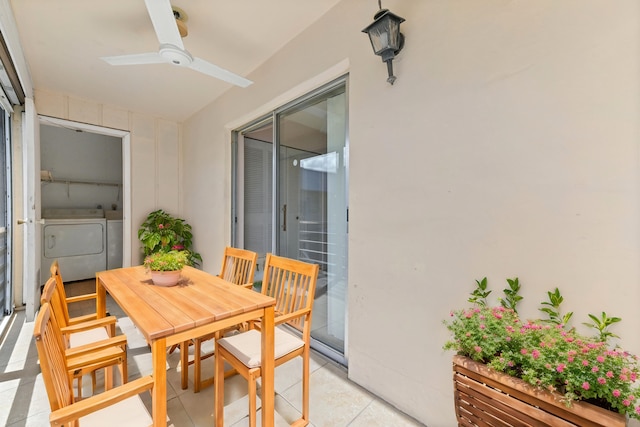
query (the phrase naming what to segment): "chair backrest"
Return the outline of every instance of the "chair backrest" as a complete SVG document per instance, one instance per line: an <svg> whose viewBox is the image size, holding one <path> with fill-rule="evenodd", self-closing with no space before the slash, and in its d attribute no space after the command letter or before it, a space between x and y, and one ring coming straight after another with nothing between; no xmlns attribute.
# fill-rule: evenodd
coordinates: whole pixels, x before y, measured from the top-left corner
<svg viewBox="0 0 640 427"><path fill-rule="evenodd" d="M224 280L239 285L243 285L249 287L253 285L254 276L256 268L258 254L252 251L230 247L226 247L223 258L221 272L219 276Z"/></svg>
<svg viewBox="0 0 640 427"><path fill-rule="evenodd" d="M311 316L319 267L318 265L271 254L266 255L265 268L262 285L262 293L276 299L275 311L276 315L276 324L279 316L290 319L285 322L307 334L310 329Z"/></svg>
<svg viewBox="0 0 640 427"><path fill-rule="evenodd" d="M41 305L48 304L50 310L53 314L59 332L58 337L62 348L68 348L68 343L67 341L61 332L61 328L68 326L64 319L64 313L66 306L66 302L61 298L55 277L50 277L45 284L42 293L40 301Z"/></svg>
<svg viewBox="0 0 640 427"><path fill-rule="evenodd" d="M64 322L64 325L68 325L70 322L70 317L66 300L66 293L59 266L58 261L54 260L50 267L50 272L51 278L54 278L57 289L62 306L60 307L61 311L58 313L58 307L55 307L56 311L56 316L58 316L58 321Z"/></svg>
<svg viewBox="0 0 640 427"><path fill-rule="evenodd" d="M66 369L65 350L61 345L60 338L61 334L50 305L45 302L41 307L34 325L34 335L43 377L50 405L52 411L56 410L74 403L74 397L71 379Z"/></svg>

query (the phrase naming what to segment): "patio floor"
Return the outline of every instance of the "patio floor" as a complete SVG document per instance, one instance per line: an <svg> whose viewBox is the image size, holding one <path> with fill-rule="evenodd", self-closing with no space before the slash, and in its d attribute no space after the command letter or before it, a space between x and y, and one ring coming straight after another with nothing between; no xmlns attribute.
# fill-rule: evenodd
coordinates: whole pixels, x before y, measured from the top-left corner
<svg viewBox="0 0 640 427"><path fill-rule="evenodd" d="M349 380L345 368L327 359L318 353L312 352L311 361L310 400L311 426L318 427L344 426L357 427L422 426L422 424L409 417ZM33 335L33 322L25 322L25 311L17 311L0 348L0 425L11 427L39 427L48 425L49 405L41 375ZM193 392L192 372L188 390L182 390L180 386L180 355L178 350L167 356L167 381L168 415L174 427L212 426L214 422L213 413L213 386L208 387L197 394ZM276 426L285 426L300 416L298 410L301 406L301 360L298 358L276 369L275 381L276 397ZM119 331L127 335L129 380L151 373L151 354L146 342L131 322L110 298L107 305L109 312L117 317ZM246 381L237 375L225 380L225 425L237 427L248 426L248 410ZM96 287L94 281L68 283L66 288L68 295L83 293ZM87 306L73 307L72 315L78 315L96 308L89 302ZM203 363L204 376L210 376L213 370L213 357ZM90 383L87 377L83 388L84 396L90 395ZM146 405L150 408L150 395L142 395ZM204 350L210 350L214 346L210 343ZM99 375L99 385L102 379Z"/></svg>

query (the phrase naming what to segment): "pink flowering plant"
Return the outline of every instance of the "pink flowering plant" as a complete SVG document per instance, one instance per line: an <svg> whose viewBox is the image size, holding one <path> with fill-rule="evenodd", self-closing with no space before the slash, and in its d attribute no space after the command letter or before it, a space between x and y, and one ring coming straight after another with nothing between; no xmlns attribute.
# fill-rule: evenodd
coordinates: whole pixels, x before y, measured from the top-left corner
<svg viewBox="0 0 640 427"><path fill-rule="evenodd" d="M188 251L182 251L170 250L172 251L165 252L159 251L144 258L144 265L148 270L155 271L172 271L181 270L184 266L189 264L188 255Z"/></svg>
<svg viewBox="0 0 640 427"><path fill-rule="evenodd" d="M571 313L561 315L559 308L562 299L558 290L548 293L550 302L545 302L540 310L549 316L545 319L523 321L518 316L516 306L520 299L514 298L519 290L519 282L515 291L510 280L511 298L500 299L500 306L488 307L487 300L486 279L477 282L477 287L468 300L474 304L469 308L451 312L451 319L444 322L452 337L443 347L486 364L496 370L521 379L537 387L562 394L568 407L574 401L586 401L640 420L640 363L639 358L617 347L611 348L607 343L608 338L614 336L607 328L621 319L602 314L601 318L590 314L591 322L585 324L598 330L597 337L585 337L562 321L571 318Z"/></svg>
<svg viewBox="0 0 640 427"><path fill-rule="evenodd" d="M188 261L188 265L192 265L197 266L202 260L201 255L192 250L192 239L193 241L192 227L183 218L177 218L162 210L157 210L148 214L147 218L141 225L138 231L138 237L142 245L142 251L145 257L159 252L180 251L186 251Z"/></svg>

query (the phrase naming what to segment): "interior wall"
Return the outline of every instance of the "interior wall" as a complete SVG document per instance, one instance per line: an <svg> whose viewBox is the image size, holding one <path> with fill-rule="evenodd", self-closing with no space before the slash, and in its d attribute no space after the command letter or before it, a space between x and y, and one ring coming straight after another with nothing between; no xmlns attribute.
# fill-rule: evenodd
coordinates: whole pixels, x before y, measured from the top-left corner
<svg viewBox="0 0 640 427"><path fill-rule="evenodd" d="M230 235L231 161L230 130L339 74L344 63L349 74L350 195L348 321L348 357L350 378L429 426L454 425L450 354L441 350L447 335L442 323L452 309L464 307L475 280L487 276L496 297L506 285L506 278L519 277L523 286L521 312L525 317L539 317L538 309L548 290L558 286L565 297L564 309L574 312L575 326L587 320L587 314L605 311L624 320L614 328L627 349L640 354L639 269L640 244L639 217L640 9L638 1L562 0L515 2L501 0L415 1L386 0L383 6L408 20L401 25L407 44L394 63L397 80L392 87L386 81L386 66L372 53L368 38L359 31L371 22L376 3L344 0L249 76L255 83L247 89L233 89L184 123L184 209L198 232L197 249L203 254L205 270L217 272L220 254Z"/></svg>
<svg viewBox="0 0 640 427"><path fill-rule="evenodd" d="M131 218L124 218L130 221L131 253L130 265L139 265L142 260L142 251L137 235L137 230L150 212L157 209L163 209L175 215L182 215L180 201L181 171L180 164L180 123L140 113L128 111L94 101L75 98L64 94L36 90L35 99L37 110L40 115L127 131L130 133L130 153L128 153L131 163Z"/></svg>

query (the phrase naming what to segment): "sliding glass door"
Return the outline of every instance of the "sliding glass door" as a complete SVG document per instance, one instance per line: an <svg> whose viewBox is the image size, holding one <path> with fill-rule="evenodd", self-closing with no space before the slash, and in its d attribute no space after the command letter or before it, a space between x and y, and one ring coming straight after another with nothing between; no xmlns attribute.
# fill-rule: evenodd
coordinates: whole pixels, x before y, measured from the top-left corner
<svg viewBox="0 0 640 427"><path fill-rule="evenodd" d="M0 209L0 319L13 312L13 297L11 281L11 225L12 221L11 216L11 167L10 120L10 115L0 107Z"/></svg>
<svg viewBox="0 0 640 427"><path fill-rule="evenodd" d="M315 298L312 326L313 346L344 364L347 277L348 165L348 147L346 133L347 108L345 82L341 80L281 109L254 125L238 132L236 156L236 200L233 219L235 224L234 244L257 251L262 261L268 252L321 265ZM261 266L256 277L261 277Z"/></svg>

